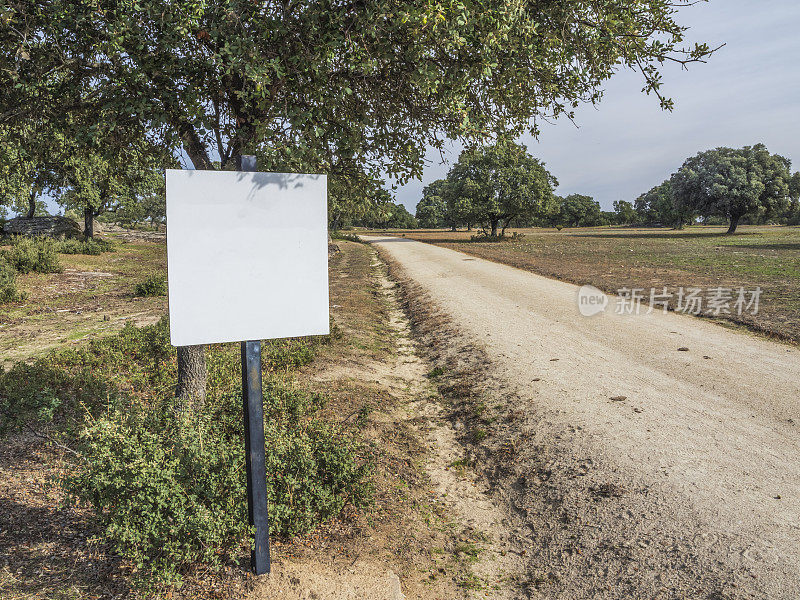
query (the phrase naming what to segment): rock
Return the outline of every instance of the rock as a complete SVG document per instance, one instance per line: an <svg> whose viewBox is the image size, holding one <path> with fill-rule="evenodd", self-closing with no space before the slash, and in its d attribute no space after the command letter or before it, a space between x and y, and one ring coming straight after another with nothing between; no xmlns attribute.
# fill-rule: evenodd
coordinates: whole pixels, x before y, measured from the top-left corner
<svg viewBox="0 0 800 600"><path fill-rule="evenodd" d="M40 236L55 237L82 237L82 229L76 221L62 216L47 216L45 217L35 217L31 219L20 217L14 218L6 222L3 228L3 234L10 235Z"/></svg>
<svg viewBox="0 0 800 600"><path fill-rule="evenodd" d="M389 570L386 574L387 579L389 587L389 595L388 597L392 600L405 600L406 596L402 593L401 588L401 583L399 578L393 571Z"/></svg>
<svg viewBox="0 0 800 600"><path fill-rule="evenodd" d="M689 348L687 347L679 347L678 350L680 352L688 352L689 350Z"/></svg>
<svg viewBox="0 0 800 600"><path fill-rule="evenodd" d="M105 233L106 227L102 224L96 219L94 219L92 227L93 227L93 231L94 235ZM85 232L85 226L80 224L81 231Z"/></svg>

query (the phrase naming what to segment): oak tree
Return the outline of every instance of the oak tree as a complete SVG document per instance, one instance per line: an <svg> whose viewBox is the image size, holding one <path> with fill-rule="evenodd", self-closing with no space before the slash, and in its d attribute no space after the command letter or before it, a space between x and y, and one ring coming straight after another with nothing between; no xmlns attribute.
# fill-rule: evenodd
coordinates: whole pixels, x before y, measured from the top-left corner
<svg viewBox="0 0 800 600"><path fill-rule="evenodd" d="M0 123L36 116L56 121L71 113L102 115L114 124L142 123L153 139L179 156L186 156L196 169L232 168L243 153L256 154L263 170L324 172L334 177L359 169L375 177L385 173L402 181L421 174L426 148L441 148L446 139L485 140L500 130L511 135L538 129L540 119L570 114L580 103L600 101L603 83L624 66L642 72L645 92L657 94L663 107L671 109L672 101L662 95L659 68L665 61L688 62L701 60L712 52L705 44L684 48L685 29L677 21L678 8L689 1L565 0L532 3L527 0L489 0L479 3L448 0L421 3L402 0L347 1L227 0L8 0L0 10ZM180 383L188 372L201 373L202 349L179 349ZM202 395L202 383L194 379L189 388ZM88 136L93 136L92 119L86 118Z"/></svg>
<svg viewBox="0 0 800 600"><path fill-rule="evenodd" d="M776 154L771 154L763 144L737 149L723 147L699 153L685 161L679 171L672 176L671 183L673 197L677 210L689 211L705 217L720 216L729 220L728 234L734 233L741 218L745 216L775 216L786 212L791 206L794 176L791 171L791 160Z"/></svg>

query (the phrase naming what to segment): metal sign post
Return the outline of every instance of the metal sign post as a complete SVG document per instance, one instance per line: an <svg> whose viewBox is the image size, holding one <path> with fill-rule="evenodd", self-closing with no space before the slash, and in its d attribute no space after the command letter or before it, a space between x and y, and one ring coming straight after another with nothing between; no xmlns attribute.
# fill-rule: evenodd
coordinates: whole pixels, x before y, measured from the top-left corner
<svg viewBox="0 0 800 600"><path fill-rule="evenodd" d="M166 169L166 210L170 231L167 243L169 284L170 341L175 347L217 343L241 343L243 421L245 434L245 460L249 522L254 532L252 571L258 575L270 572L270 557L261 362L261 341L330 333L327 249L327 176L318 174L257 172L255 156L241 156L234 171Z"/></svg>
<svg viewBox="0 0 800 600"><path fill-rule="evenodd" d="M242 386L245 438L245 451L249 524L255 527L254 544L251 556L251 567L256 576L270 572L269 524L268 515L265 457L265 442L262 387L261 360L261 341L242 341L241 346ZM238 167L239 171L256 171L256 156L241 156Z"/></svg>

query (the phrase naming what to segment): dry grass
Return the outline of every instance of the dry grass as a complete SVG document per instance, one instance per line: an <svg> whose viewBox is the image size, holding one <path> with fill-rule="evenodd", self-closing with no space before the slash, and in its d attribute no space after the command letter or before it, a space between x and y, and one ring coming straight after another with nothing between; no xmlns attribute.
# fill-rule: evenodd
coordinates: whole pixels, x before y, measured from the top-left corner
<svg viewBox="0 0 800 600"><path fill-rule="evenodd" d="M116 251L95 256L87 255L59 255L65 272L56 274L31 274L18 276L19 289L27 294L22 302L0 304L0 364L7 365L12 361L27 359L52 349L75 343L99 335L106 335L122 328L127 320L132 320L138 325L153 324L167 312L167 297L134 298L133 293L135 285L150 274L166 274L166 247L163 237L153 240L110 234L107 238L115 244Z"/></svg>

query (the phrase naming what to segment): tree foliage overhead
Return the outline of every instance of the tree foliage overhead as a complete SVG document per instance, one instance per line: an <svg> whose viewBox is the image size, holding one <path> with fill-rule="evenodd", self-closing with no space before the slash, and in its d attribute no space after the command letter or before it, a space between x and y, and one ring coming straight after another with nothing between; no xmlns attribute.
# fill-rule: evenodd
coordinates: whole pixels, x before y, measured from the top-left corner
<svg viewBox="0 0 800 600"><path fill-rule="evenodd" d="M797 193L795 182L797 177L791 173L791 160L776 154L771 154L763 144L736 149L723 147L703 152L686 160L680 170L671 177L672 194L676 209L680 211L690 211L705 217L720 216L730 220L729 234L735 232L740 219L745 216L778 215L789 210L793 198Z"/></svg>
<svg viewBox="0 0 800 600"><path fill-rule="evenodd" d="M452 0L425 3L382 0L370 2L303 2L226 0L210 3L203 0L11 0L0 11L3 51L0 60L0 123L30 114L113 113L115 121L140 120L173 150L183 148L197 168L212 168L215 155L225 169L242 153L259 153L263 169L321 170L335 175L363 167L375 174L382 169L401 178L420 175L426 146L440 147L445 138L484 138L499 130L517 133L536 127L536 118L569 114L580 102L596 102L602 95L601 86L621 65L642 71L647 92L660 93L659 65L665 61L699 61L711 52L705 44L683 49L684 29L676 21L678 5L671 0L650 0L646 2L570 0L533 3L521 0L475 3Z"/></svg>

